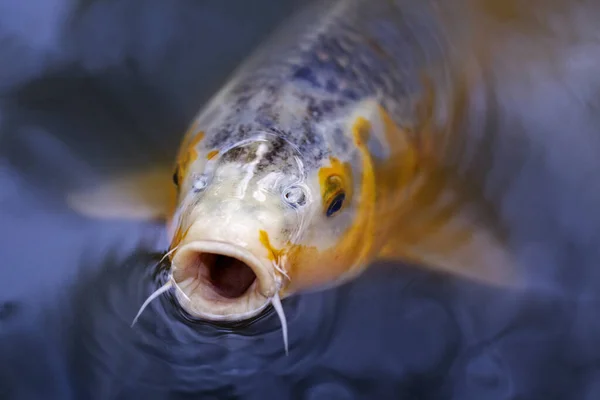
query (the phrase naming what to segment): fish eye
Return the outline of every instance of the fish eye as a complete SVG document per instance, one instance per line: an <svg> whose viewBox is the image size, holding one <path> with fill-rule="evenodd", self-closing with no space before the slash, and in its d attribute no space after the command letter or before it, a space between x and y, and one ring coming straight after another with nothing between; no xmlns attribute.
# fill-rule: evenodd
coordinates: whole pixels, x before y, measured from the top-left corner
<svg viewBox="0 0 600 400"><path fill-rule="evenodd" d="M178 187L179 185L178 168L176 168L172 176L173 183Z"/></svg>
<svg viewBox="0 0 600 400"><path fill-rule="evenodd" d="M335 196L330 203L327 209L326 213L327 217L330 217L336 213L342 208L345 198L345 194L346 193L342 192L335 195Z"/></svg>
<svg viewBox="0 0 600 400"><path fill-rule="evenodd" d="M306 202L306 194L302 187L298 186L291 186L284 190L283 194L283 198L285 202L294 207L299 206L303 206Z"/></svg>

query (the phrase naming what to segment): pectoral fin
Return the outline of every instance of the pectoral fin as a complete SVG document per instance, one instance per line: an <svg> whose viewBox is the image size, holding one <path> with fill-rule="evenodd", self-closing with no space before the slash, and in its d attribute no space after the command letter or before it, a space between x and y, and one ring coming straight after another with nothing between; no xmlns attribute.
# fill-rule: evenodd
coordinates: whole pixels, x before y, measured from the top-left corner
<svg viewBox="0 0 600 400"><path fill-rule="evenodd" d="M508 234L493 204L483 196L482 183L456 170L453 156L463 154L464 143L468 138L461 136L463 131L449 123L449 129L438 130L433 123L434 88L425 79L425 96L418 110L420 124L409 130L398 126L383 109L381 114L391 155L386 162L378 162L376 172L382 193L379 208L386 212L378 217L385 239L383 249L379 255L379 259L409 261L421 266L438 270L488 284L514 287L520 285L520 269L506 239Z"/></svg>
<svg viewBox="0 0 600 400"><path fill-rule="evenodd" d="M500 241L492 236L482 227L472 227L472 231L468 235L460 244L452 240L452 233L441 231L421 240L417 243L409 243L403 238L391 238L380 254L378 259L411 262L426 268L430 268L469 279L497 286L517 286L519 282L515 261L507 247ZM464 232L457 232L460 236Z"/></svg>
<svg viewBox="0 0 600 400"><path fill-rule="evenodd" d="M389 220L387 239L379 258L410 261L428 267L495 285L512 286L518 283L518 272L514 257L506 241L506 232L492 205L485 200L472 182L466 182L430 161L423 161L401 198L397 199L398 203L393 218Z"/></svg>
<svg viewBox="0 0 600 400"><path fill-rule="evenodd" d="M175 204L176 193L172 180L172 171L170 167L160 166L145 170L133 171L106 181L98 185L68 194L66 200L69 207L75 211L87 217L101 219L150 220L165 219L171 214Z"/></svg>

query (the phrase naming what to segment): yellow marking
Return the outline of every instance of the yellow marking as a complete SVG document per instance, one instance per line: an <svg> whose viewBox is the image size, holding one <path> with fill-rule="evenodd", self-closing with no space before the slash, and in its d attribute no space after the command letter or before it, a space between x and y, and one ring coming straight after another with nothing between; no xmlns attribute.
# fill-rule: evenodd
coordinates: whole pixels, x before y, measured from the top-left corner
<svg viewBox="0 0 600 400"><path fill-rule="evenodd" d="M204 137L204 132L198 130L198 123L194 122L188 129L185 134L176 159L176 172L179 185L182 184L189 171L191 164L198 159L198 151L197 146ZM173 221L173 213L176 211L174 206L168 224L170 227L173 223L177 224L169 249L171 250L180 244L189 229L189 227L182 231L182 228L177 221ZM168 257L171 258L172 254Z"/></svg>
<svg viewBox="0 0 600 400"><path fill-rule="evenodd" d="M476 218L489 216L485 202L474 188L447 168L443 167L435 157L434 135L429 132L417 132L426 140L417 141L409 136L408 132L398 127L383 108L379 107L380 116L384 123L386 140L391 154L386 160L375 160L368 151L367 142L372 129L369 120L358 117L352 127L355 144L361 155L362 164L357 178L359 186L353 207L356 211L351 226L341 233L335 245L325 250L312 246L287 244L287 268L292 281L286 291L291 292L336 281L341 277L350 274L367 265L377 257L413 262L495 284L513 283L514 269L511 256L501 239L500 225L492 220L484 222ZM318 174L325 205L332 186L352 187L352 175L347 165L332 157L330 167L321 169ZM330 175L338 176L339 181L327 184ZM349 177L349 184L342 184Z"/></svg>
<svg viewBox="0 0 600 400"><path fill-rule="evenodd" d="M279 250L274 248L270 242L268 234L265 230L259 230L259 240L263 246L264 246L268 253L268 259L275 262L279 261L285 250Z"/></svg>
<svg viewBox="0 0 600 400"><path fill-rule="evenodd" d="M345 200L343 204L342 209L351 203L353 195L353 185L352 168L349 163L343 163L334 157L330 157L330 166L320 168L319 173L318 172L321 191L321 195L324 212L327 210L331 201L340 193L345 193Z"/></svg>
<svg viewBox="0 0 600 400"><path fill-rule="evenodd" d="M178 180L180 185L182 184L185 177L187 176L188 170L191 164L198 159L198 151L197 146L200 141L204 138L204 132L200 131L193 134L186 133L186 138L183 143L180 149L177 159L177 172Z"/></svg>
<svg viewBox="0 0 600 400"><path fill-rule="evenodd" d="M210 151L207 155L207 160L211 160L213 158L218 154L219 154L219 151L217 150L214 150Z"/></svg>
<svg viewBox="0 0 600 400"><path fill-rule="evenodd" d="M190 125L185 133L184 133L177 157L178 160L183 157L189 146L190 142L192 142L198 132L198 122L195 122Z"/></svg>
<svg viewBox="0 0 600 400"><path fill-rule="evenodd" d="M360 177L360 194L359 203L354 205L356 212L353 223L346 231L342 232L336 245L320 252L315 246L290 245L287 260L287 267L291 280L290 285L286 290L291 292L304 288L308 288L335 281L347 273L352 272L352 267L361 265L373 258L376 249L372 246L374 238L375 184L375 177L372 162L365 144L370 130L370 124L365 118L358 118L353 125L352 129L356 144L362 156L362 165ZM333 159L331 169L343 176L348 176L342 164ZM328 172L324 172L319 176L329 176Z"/></svg>

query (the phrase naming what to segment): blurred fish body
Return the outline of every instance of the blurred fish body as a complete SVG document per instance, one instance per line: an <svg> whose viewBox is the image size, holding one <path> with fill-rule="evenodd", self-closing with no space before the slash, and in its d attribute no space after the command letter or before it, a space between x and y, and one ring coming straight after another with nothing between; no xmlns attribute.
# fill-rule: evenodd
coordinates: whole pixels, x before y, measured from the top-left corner
<svg viewBox="0 0 600 400"><path fill-rule="evenodd" d="M181 306L193 316L213 320L240 320L252 317L271 303L282 313L278 298L305 291L338 285L357 275L375 260L400 260L495 284L504 284L513 280L514 262L503 240L499 224L487 218L488 206L476 184L461 176L452 161L468 141L457 129L437 129L432 112L444 67L443 52L426 52L420 43L418 25L428 18L435 24L435 10L421 16L419 2L378 0L328 0L312 2L286 23L243 64L194 119L182 142L172 177L177 193L168 224L172 279L163 291L173 286ZM131 208L144 211L144 190L136 190L136 181L158 188L137 175L99 189L115 196L71 196L72 207L90 215L115 212L116 194L129 190L140 204ZM105 199L99 208L89 199ZM119 212L127 218L126 206Z"/></svg>

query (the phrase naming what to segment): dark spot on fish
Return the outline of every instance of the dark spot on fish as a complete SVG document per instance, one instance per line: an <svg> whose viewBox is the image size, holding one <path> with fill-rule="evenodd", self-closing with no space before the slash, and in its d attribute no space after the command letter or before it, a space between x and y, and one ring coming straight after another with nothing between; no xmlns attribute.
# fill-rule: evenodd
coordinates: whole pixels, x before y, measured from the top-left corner
<svg viewBox="0 0 600 400"><path fill-rule="evenodd" d="M325 51L333 55L335 59L341 55L345 55L349 53L342 47L338 38L332 37L327 38L329 39L324 39L323 42L323 46Z"/></svg>
<svg viewBox="0 0 600 400"><path fill-rule="evenodd" d="M334 63L333 64L334 70L336 74L343 76L347 73L346 67L342 66L340 63L336 62Z"/></svg>
<svg viewBox="0 0 600 400"><path fill-rule="evenodd" d="M231 162L238 161L243 162L245 161L245 157L244 157L247 153L247 149L244 147L235 147L225 152L222 156L222 160L225 162Z"/></svg>
<svg viewBox="0 0 600 400"><path fill-rule="evenodd" d="M260 113L256 118L256 122L261 125L262 125L267 128L271 128L275 123L271 117L262 113Z"/></svg>
<svg viewBox="0 0 600 400"><path fill-rule="evenodd" d="M251 126L248 124L241 124L239 127L239 132L241 135L245 135L251 131Z"/></svg>
<svg viewBox="0 0 600 400"><path fill-rule="evenodd" d="M329 100L326 100L322 102L321 106L322 108L325 113L329 113L332 112L335 106L335 104L333 101Z"/></svg>
<svg viewBox="0 0 600 400"><path fill-rule="evenodd" d="M304 66L299 68L294 72L293 77L294 79L303 80L310 83L313 87L321 87L321 86L317 78L311 68L307 67L308 66Z"/></svg>
<svg viewBox="0 0 600 400"><path fill-rule="evenodd" d="M241 108L245 105L247 104L251 97L250 95L242 95L239 97L238 98L236 103L237 107Z"/></svg>
<svg viewBox="0 0 600 400"><path fill-rule="evenodd" d="M338 91L338 86L335 80L333 79L329 79L326 83L325 89L330 93L334 93Z"/></svg>
<svg viewBox="0 0 600 400"><path fill-rule="evenodd" d="M322 112L317 101L313 98L309 98L308 102L307 109L308 114L318 121L320 118L322 114Z"/></svg>
<svg viewBox="0 0 600 400"><path fill-rule="evenodd" d="M359 99L359 95L358 94L355 90L351 89L346 89L342 91L342 95L347 98L351 100L357 100Z"/></svg>
<svg viewBox="0 0 600 400"><path fill-rule="evenodd" d="M380 75L376 74L371 77L371 78L375 87L382 87L384 86L384 82Z"/></svg>
<svg viewBox="0 0 600 400"><path fill-rule="evenodd" d="M336 127L332 132L332 136L334 140L334 142L341 152L344 153L348 152L349 148L349 144L345 139L346 136L344 132L340 127Z"/></svg>
<svg viewBox="0 0 600 400"><path fill-rule="evenodd" d="M288 132L285 131L275 126L270 128L270 131L276 135L277 136L283 136L281 137L288 135Z"/></svg>
<svg viewBox="0 0 600 400"><path fill-rule="evenodd" d="M267 85L265 89L268 95L272 96L273 95L277 92L277 87L275 85L269 84L271 85Z"/></svg>
<svg viewBox="0 0 600 400"><path fill-rule="evenodd" d="M260 168L264 168L270 165L275 165L275 162L278 158L287 159L289 158L286 152L285 141L282 137L278 136L269 142L269 148L267 152L263 156L257 167Z"/></svg>

